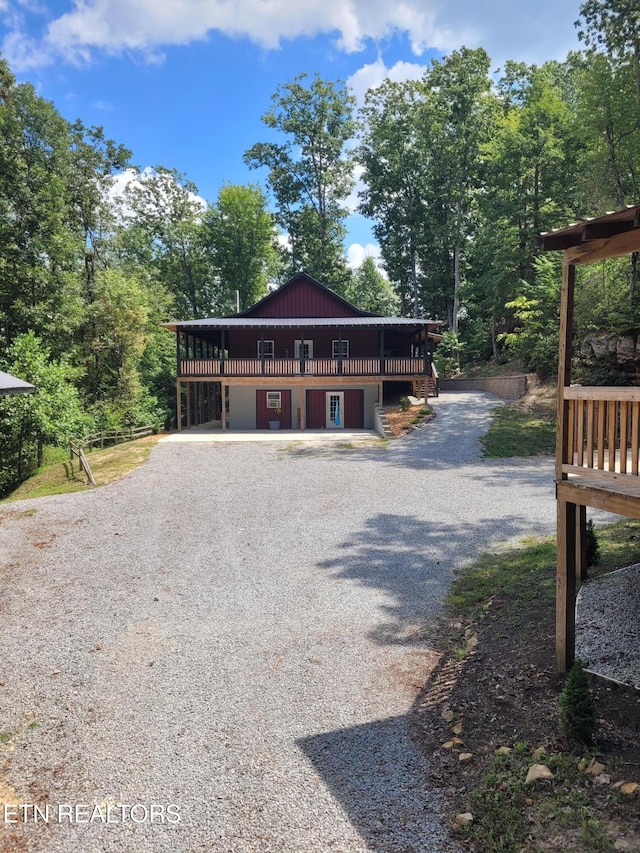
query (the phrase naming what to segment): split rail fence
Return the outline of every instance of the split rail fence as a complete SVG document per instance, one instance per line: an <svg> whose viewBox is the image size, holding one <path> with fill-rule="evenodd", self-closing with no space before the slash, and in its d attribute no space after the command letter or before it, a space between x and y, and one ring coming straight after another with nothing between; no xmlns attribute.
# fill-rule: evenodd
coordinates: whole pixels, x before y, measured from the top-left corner
<svg viewBox="0 0 640 853"><path fill-rule="evenodd" d="M69 443L72 474L74 457L78 459L79 468L83 469L91 486L96 485L90 466L85 453L85 448L91 453L94 447L104 448L140 438L153 434L155 430L151 425L121 430L105 430L89 434L82 438Z"/></svg>

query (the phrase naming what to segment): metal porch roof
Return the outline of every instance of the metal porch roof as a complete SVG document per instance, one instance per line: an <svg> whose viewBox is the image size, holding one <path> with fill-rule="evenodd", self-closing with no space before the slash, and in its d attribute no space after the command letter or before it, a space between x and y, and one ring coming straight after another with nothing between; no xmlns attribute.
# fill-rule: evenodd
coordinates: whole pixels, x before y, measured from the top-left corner
<svg viewBox="0 0 640 853"><path fill-rule="evenodd" d="M365 317L291 318L249 318L243 317L217 318L183 321L161 324L166 328L172 331L239 329L250 330L295 328L293 329L326 328L338 327L343 328L411 328L422 329L426 326L442 326L442 321L437 320L425 319L372 316Z"/></svg>

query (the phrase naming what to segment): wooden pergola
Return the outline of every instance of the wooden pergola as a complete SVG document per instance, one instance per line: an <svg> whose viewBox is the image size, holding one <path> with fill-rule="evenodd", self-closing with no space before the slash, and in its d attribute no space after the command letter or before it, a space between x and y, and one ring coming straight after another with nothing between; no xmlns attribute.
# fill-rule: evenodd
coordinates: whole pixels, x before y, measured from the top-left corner
<svg viewBox="0 0 640 853"><path fill-rule="evenodd" d="M557 506L556 647L556 666L561 673L573 665L575 654L575 621L576 581L586 578L586 506L640 520L640 387L571 386L574 291L577 266L640 252L640 204L593 219L540 235L537 244L542 251L562 250L564 255L559 344L556 465L555 474Z"/></svg>

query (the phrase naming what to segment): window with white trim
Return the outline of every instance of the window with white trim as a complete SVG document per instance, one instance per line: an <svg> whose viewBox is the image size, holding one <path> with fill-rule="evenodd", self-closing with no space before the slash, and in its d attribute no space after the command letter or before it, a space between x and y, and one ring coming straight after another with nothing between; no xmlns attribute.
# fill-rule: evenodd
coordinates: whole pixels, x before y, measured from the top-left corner
<svg viewBox="0 0 640 853"><path fill-rule="evenodd" d="M259 340L257 343L257 348L258 358L267 358L274 359L274 340Z"/></svg>
<svg viewBox="0 0 640 853"><path fill-rule="evenodd" d="M343 358L349 358L349 340L332 340L332 356L334 359L342 357Z"/></svg>
<svg viewBox="0 0 640 853"><path fill-rule="evenodd" d="M281 396L281 392L277 391L266 391L266 405L267 409L281 409L281 405L282 401Z"/></svg>

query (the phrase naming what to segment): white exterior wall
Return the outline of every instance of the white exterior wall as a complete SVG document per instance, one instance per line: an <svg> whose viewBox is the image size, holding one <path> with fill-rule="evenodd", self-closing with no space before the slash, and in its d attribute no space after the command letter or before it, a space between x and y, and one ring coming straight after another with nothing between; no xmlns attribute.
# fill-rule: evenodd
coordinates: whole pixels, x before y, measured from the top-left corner
<svg viewBox="0 0 640 853"><path fill-rule="evenodd" d="M256 389L249 386L229 386L229 428L233 430L256 430Z"/></svg>
<svg viewBox="0 0 640 853"><path fill-rule="evenodd" d="M374 408L376 403L378 402L378 391L379 387L376 383L375 385L368 385L364 386L364 428L370 430L375 430Z"/></svg>

